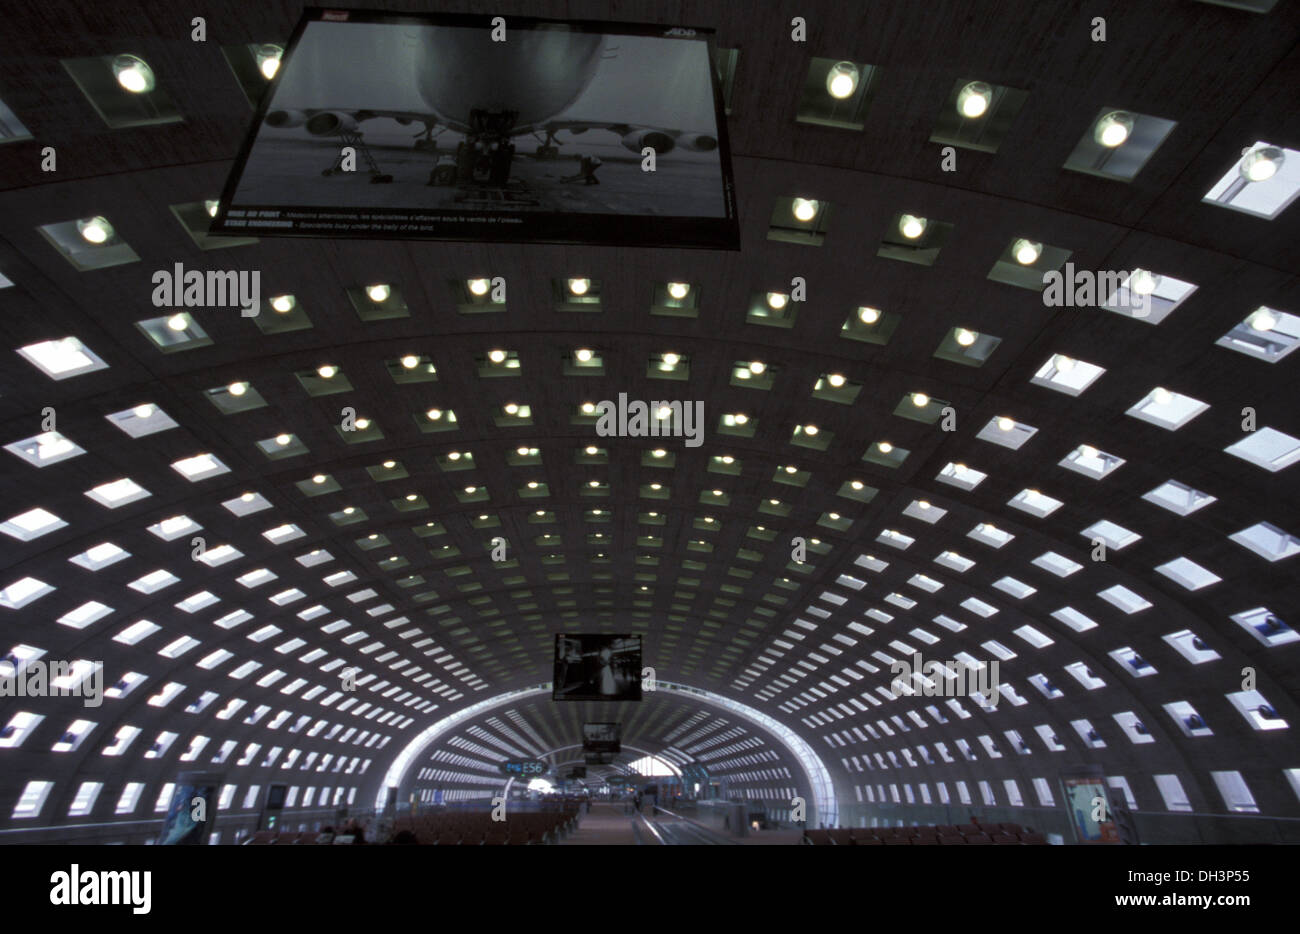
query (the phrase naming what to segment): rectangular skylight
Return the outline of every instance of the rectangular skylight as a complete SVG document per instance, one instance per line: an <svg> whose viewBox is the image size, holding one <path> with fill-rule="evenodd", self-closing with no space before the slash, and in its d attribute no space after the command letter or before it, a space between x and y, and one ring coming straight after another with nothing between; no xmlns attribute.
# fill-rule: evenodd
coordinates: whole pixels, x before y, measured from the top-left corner
<svg viewBox="0 0 1300 934"><path fill-rule="evenodd" d="M1269 523L1258 523L1229 536L1231 540L1251 550L1271 562L1292 556L1300 551L1300 540Z"/></svg>
<svg viewBox="0 0 1300 934"><path fill-rule="evenodd" d="M969 491L975 489L988 475L963 464L949 462L934 479Z"/></svg>
<svg viewBox="0 0 1300 934"><path fill-rule="evenodd" d="M1271 472L1276 472L1300 460L1300 440L1277 430L1267 427L1262 427L1245 435L1243 439L1225 448L1225 452L1250 462Z"/></svg>
<svg viewBox="0 0 1300 934"><path fill-rule="evenodd" d="M1151 325L1158 325L1196 291L1197 285L1166 275L1159 275L1143 269L1136 269L1122 275L1120 283L1099 307Z"/></svg>
<svg viewBox="0 0 1300 934"><path fill-rule="evenodd" d="M96 601L89 601L61 616L57 620L60 624L76 629L83 629L113 612L112 608Z"/></svg>
<svg viewBox="0 0 1300 934"><path fill-rule="evenodd" d="M132 438L139 438L177 427L177 423L157 406L151 403L144 403L105 416L107 420Z"/></svg>
<svg viewBox="0 0 1300 934"><path fill-rule="evenodd" d="M1048 516L1063 505L1063 501L1053 498L1033 489L1025 489L1008 501L1007 505L1041 518Z"/></svg>
<svg viewBox="0 0 1300 934"><path fill-rule="evenodd" d="M181 579L165 569L158 569L143 576L127 584L130 588L146 594L151 594L161 590Z"/></svg>
<svg viewBox="0 0 1300 934"><path fill-rule="evenodd" d="M211 453L202 453L188 458L184 458L175 462L170 466L191 482L197 482L224 473L229 472L229 468Z"/></svg>
<svg viewBox="0 0 1300 934"><path fill-rule="evenodd" d="M1300 193L1300 152L1263 141L1256 141L1205 194L1202 201L1268 220L1274 219L1292 203Z"/></svg>
<svg viewBox="0 0 1300 934"><path fill-rule="evenodd" d="M989 420L976 435L978 439L1016 450L1033 437L1038 430L1031 426L1019 422L1008 416L998 416Z"/></svg>
<svg viewBox="0 0 1300 934"><path fill-rule="evenodd" d="M991 584L994 588L1009 594L1017 599L1024 599L1037 592L1036 588L1029 585L1012 577L1006 576Z"/></svg>
<svg viewBox="0 0 1300 934"><path fill-rule="evenodd" d="M1200 565L1184 557L1179 557L1155 568L1155 571L1175 581L1189 590L1197 590L1215 583L1220 582L1221 578Z"/></svg>
<svg viewBox="0 0 1300 934"><path fill-rule="evenodd" d="M40 580L29 576L12 583L0 591L0 606L9 609L20 609L57 589Z"/></svg>
<svg viewBox="0 0 1300 934"><path fill-rule="evenodd" d="M1067 577L1082 569L1082 565L1055 552L1049 551L1032 560L1033 564L1062 578Z"/></svg>
<svg viewBox="0 0 1300 934"><path fill-rule="evenodd" d="M1060 354L1053 354L1038 370L1030 383L1077 397L1105 372L1104 368Z"/></svg>
<svg viewBox="0 0 1300 934"><path fill-rule="evenodd" d="M1217 345L1272 363L1276 362L1291 353L1300 343L1300 317L1261 305L1228 333L1218 340Z"/></svg>
<svg viewBox="0 0 1300 934"><path fill-rule="evenodd" d="M106 368L106 364L75 337L66 337L59 340L47 340L19 348L17 352L52 379L61 380Z"/></svg>
<svg viewBox="0 0 1300 934"><path fill-rule="evenodd" d="M1126 411L1128 415L1169 430L1177 430L1209 408L1208 404L1188 396L1159 387L1157 387Z"/></svg>
<svg viewBox="0 0 1300 934"><path fill-rule="evenodd" d="M1217 498L1170 479L1160 486L1143 495L1142 499L1182 516L1186 516L1203 507L1215 502Z"/></svg>
<svg viewBox="0 0 1300 934"><path fill-rule="evenodd" d="M989 523L980 523L967 533L967 536L995 548L1001 548L1016 537L1012 534L998 528Z"/></svg>
<svg viewBox="0 0 1300 934"><path fill-rule="evenodd" d="M1258 607L1234 614L1230 618L1262 644L1270 647L1300 641L1300 634L1277 615L1265 607Z"/></svg>
<svg viewBox="0 0 1300 934"><path fill-rule="evenodd" d="M1131 590L1121 585L1115 585L1098 593L1098 596L1130 615L1151 607L1153 604Z"/></svg>
<svg viewBox="0 0 1300 934"><path fill-rule="evenodd" d="M1082 530L1081 535L1091 540L1100 539L1111 549L1119 550L1139 540L1142 536L1115 523L1108 520L1101 520Z"/></svg>
<svg viewBox="0 0 1300 934"><path fill-rule="evenodd" d="M1074 449L1058 462L1059 466L1098 480L1103 478L1124 464L1125 460L1115 455L1104 452L1090 445L1084 444Z"/></svg>
<svg viewBox="0 0 1300 934"><path fill-rule="evenodd" d="M7 450L36 467L41 468L85 453L84 449L57 431L50 431L4 446Z"/></svg>
<svg viewBox="0 0 1300 934"><path fill-rule="evenodd" d="M40 507L36 507L25 512L14 516L0 525L0 530L14 538L27 542L64 527L68 524L55 515Z"/></svg>

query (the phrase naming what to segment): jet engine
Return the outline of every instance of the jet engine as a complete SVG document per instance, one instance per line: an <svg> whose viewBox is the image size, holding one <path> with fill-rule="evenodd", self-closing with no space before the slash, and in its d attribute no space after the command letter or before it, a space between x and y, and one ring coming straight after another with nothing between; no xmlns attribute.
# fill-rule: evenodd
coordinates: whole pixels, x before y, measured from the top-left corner
<svg viewBox="0 0 1300 934"><path fill-rule="evenodd" d="M311 116L305 123L305 130L313 136L330 136L358 131L358 122L351 116L344 113L328 111L322 111Z"/></svg>
<svg viewBox="0 0 1300 934"><path fill-rule="evenodd" d="M695 134L685 133L678 136L676 140L677 145L689 150L699 152L709 152L717 149L718 143L717 138L704 134Z"/></svg>
<svg viewBox="0 0 1300 934"><path fill-rule="evenodd" d="M675 147L676 143L672 137L660 131L647 129L631 131L622 137L621 142L624 147L640 156L644 147L652 147L655 151L656 155L661 156L669 152Z"/></svg>
<svg viewBox="0 0 1300 934"><path fill-rule="evenodd" d="M307 120L306 115L302 111L292 110L277 110L269 113L265 119L266 125L275 128L295 128L300 126Z"/></svg>

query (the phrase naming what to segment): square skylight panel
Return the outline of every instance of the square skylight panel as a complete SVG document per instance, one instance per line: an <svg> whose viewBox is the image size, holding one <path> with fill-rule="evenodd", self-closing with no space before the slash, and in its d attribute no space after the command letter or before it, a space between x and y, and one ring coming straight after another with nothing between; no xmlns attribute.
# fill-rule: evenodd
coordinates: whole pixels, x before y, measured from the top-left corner
<svg viewBox="0 0 1300 934"><path fill-rule="evenodd" d="M1231 540L1247 548L1271 562L1290 557L1300 552L1300 539L1269 523L1261 522L1229 536Z"/></svg>
<svg viewBox="0 0 1300 934"><path fill-rule="evenodd" d="M149 403L143 403L105 416L107 420L132 438L140 438L148 435L178 427L177 423L155 404Z"/></svg>
<svg viewBox="0 0 1300 934"><path fill-rule="evenodd" d="M1019 422L1008 416L996 416L988 421L977 434L976 438L1006 447L1017 450L1037 433L1037 429L1029 425Z"/></svg>
<svg viewBox="0 0 1300 934"><path fill-rule="evenodd" d="M169 209L196 245L203 250L207 250L256 244L257 238L209 234L210 224L218 208L217 199L169 205ZM255 319L260 326L263 315L259 315ZM270 333L263 326L263 333Z"/></svg>
<svg viewBox="0 0 1300 934"><path fill-rule="evenodd" d="M986 277L990 280L1027 289L1037 292L1045 292L1044 299L1045 304L1056 305L1064 300L1065 281L1061 269L1065 266L1067 276L1074 267L1065 265L1073 252L1063 248L1045 244L1027 237L1018 237L1008 243ZM1062 290L1059 298L1054 298L1053 288Z"/></svg>
<svg viewBox="0 0 1300 934"><path fill-rule="evenodd" d="M77 58L59 59L62 65L109 128L117 129L183 122L183 118L170 97L159 85L157 76L148 63L135 55L120 50L111 54Z"/></svg>
<svg viewBox="0 0 1300 934"><path fill-rule="evenodd" d="M1098 593L1098 596L1130 615L1151 607L1153 604L1131 590L1121 585L1115 585Z"/></svg>
<svg viewBox="0 0 1300 934"><path fill-rule="evenodd" d="M1104 107L1099 110L1062 168L1109 179L1126 182L1131 181L1140 171L1176 125L1175 121L1126 111L1113 107Z"/></svg>
<svg viewBox="0 0 1300 934"><path fill-rule="evenodd" d="M101 215L45 225L36 229L78 272L87 272L138 261L139 257L131 247L120 238L109 221Z"/></svg>
<svg viewBox="0 0 1300 934"><path fill-rule="evenodd" d="M157 349L163 353L169 353L209 346L214 343L195 318L189 312L175 312L169 315L136 322L136 326L153 345Z"/></svg>
<svg viewBox="0 0 1300 934"><path fill-rule="evenodd" d="M986 478L987 474L959 463L950 462L936 475L935 480L967 490L973 490Z"/></svg>
<svg viewBox="0 0 1300 934"><path fill-rule="evenodd" d="M85 453L84 449L57 431L50 431L6 445L5 449L36 467L44 467Z"/></svg>
<svg viewBox="0 0 1300 934"><path fill-rule="evenodd" d="M830 58L812 58L804 80L796 113L796 121L800 123L859 131L864 128L866 113L879 81L879 69L869 64Z"/></svg>
<svg viewBox="0 0 1300 934"><path fill-rule="evenodd" d="M1060 577L1065 578L1081 570L1084 566L1058 553L1050 551L1034 559L1031 563Z"/></svg>
<svg viewBox="0 0 1300 934"><path fill-rule="evenodd" d="M1155 571L1173 580L1189 590L1197 590L1215 583L1220 582L1221 578L1200 565L1184 557L1180 557L1156 567Z"/></svg>
<svg viewBox="0 0 1300 934"><path fill-rule="evenodd" d="M69 525L57 516L40 507L36 507L25 512L14 516L0 525L0 530L14 538L26 542Z"/></svg>
<svg viewBox="0 0 1300 934"><path fill-rule="evenodd" d="M1216 341L1216 345L1237 351L1273 364L1291 353L1300 343L1300 317L1261 305L1227 334Z"/></svg>
<svg viewBox="0 0 1300 934"><path fill-rule="evenodd" d="M876 256L928 266L935 264L940 251L951 235L955 225L911 213L901 212L889 218Z"/></svg>
<svg viewBox="0 0 1300 934"><path fill-rule="evenodd" d="M1300 152L1261 141L1257 141L1243 152L1241 156L1210 189L1203 198L1205 202L1268 220L1274 219L1292 203L1300 192Z"/></svg>
<svg viewBox="0 0 1300 934"><path fill-rule="evenodd" d="M829 225L830 202L806 197L785 196L776 198L769 224L768 239L797 244L819 246L824 242Z"/></svg>
<svg viewBox="0 0 1300 934"><path fill-rule="evenodd" d="M0 607L16 610L22 608L57 589L33 577L25 577L12 583L0 590Z"/></svg>
<svg viewBox="0 0 1300 934"><path fill-rule="evenodd" d="M173 541L192 532L200 530L202 526L187 516L179 515L162 520L148 527L149 531L165 541Z"/></svg>
<svg viewBox="0 0 1300 934"><path fill-rule="evenodd" d="M98 571L130 556L129 552L110 542L103 542L69 559L70 562L91 571Z"/></svg>
<svg viewBox="0 0 1300 934"><path fill-rule="evenodd" d="M100 485L85 492L84 494L106 508L116 508L147 497L151 495L148 491L141 487L128 477Z"/></svg>
<svg viewBox="0 0 1300 934"><path fill-rule="evenodd" d="M1125 460L1115 455L1103 452L1092 446L1084 444L1075 449L1059 462L1059 466L1098 480L1103 478L1124 464Z"/></svg>
<svg viewBox="0 0 1300 934"><path fill-rule="evenodd" d="M1300 460L1300 440L1275 429L1264 427L1246 434L1243 439L1224 449L1225 452L1248 461L1271 472L1277 472Z"/></svg>
<svg viewBox="0 0 1300 934"><path fill-rule="evenodd" d="M1217 498L1176 481L1171 480L1143 495L1142 499L1182 516L1186 516L1197 510L1215 502Z"/></svg>
<svg viewBox="0 0 1300 934"><path fill-rule="evenodd" d="M985 333L962 327L954 327L947 333L934 353L934 357L959 364L978 367L983 365L1001 343L1001 338Z"/></svg>
<svg viewBox="0 0 1300 934"><path fill-rule="evenodd" d="M210 453L201 453L172 463L171 467L191 482L198 482L225 473L229 472L229 468L221 461Z"/></svg>
<svg viewBox="0 0 1300 934"><path fill-rule="evenodd" d="M1209 408L1208 404L1188 396L1158 387L1125 412L1129 415L1168 430L1178 430L1194 418Z"/></svg>
<svg viewBox="0 0 1300 934"><path fill-rule="evenodd" d="M1080 534L1090 540L1100 539L1111 549L1120 550L1141 539L1141 535L1108 520L1101 520L1084 529Z"/></svg>
<svg viewBox="0 0 1300 934"><path fill-rule="evenodd" d="M1053 354L1039 369L1030 381L1033 384L1077 397L1105 372L1104 368L1060 354Z"/></svg>
<svg viewBox="0 0 1300 934"><path fill-rule="evenodd" d="M1098 277L1097 298L1100 308L1157 326L1196 291L1197 285L1166 275L1161 275L1142 269L1135 269L1129 272L1102 272Z"/></svg>
<svg viewBox="0 0 1300 934"><path fill-rule="evenodd" d="M1004 531L989 523L980 523L967 533L967 536L995 548L1000 548L1015 538L1014 534Z"/></svg>
<svg viewBox="0 0 1300 934"><path fill-rule="evenodd" d="M1234 614L1230 618L1266 646L1272 646L1300 641L1300 633L1265 607L1258 607Z"/></svg>
<svg viewBox="0 0 1300 934"><path fill-rule="evenodd" d="M107 364L75 337L66 337L61 339L43 341L20 348L16 351L52 379L61 380L106 368Z"/></svg>
<svg viewBox="0 0 1300 934"><path fill-rule="evenodd" d="M89 601L63 615L57 619L58 623L76 629L83 629L113 612L112 608L96 601Z"/></svg>
<svg viewBox="0 0 1300 934"><path fill-rule="evenodd" d="M1045 518L1064 505L1063 501L1053 498L1034 489L1025 489L1010 499L1007 505L1041 518Z"/></svg>

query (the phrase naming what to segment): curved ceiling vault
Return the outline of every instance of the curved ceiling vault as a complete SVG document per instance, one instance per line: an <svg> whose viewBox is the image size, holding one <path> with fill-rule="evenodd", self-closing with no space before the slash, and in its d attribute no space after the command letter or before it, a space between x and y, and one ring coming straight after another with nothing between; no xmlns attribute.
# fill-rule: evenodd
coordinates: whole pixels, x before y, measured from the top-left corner
<svg viewBox="0 0 1300 934"><path fill-rule="evenodd" d="M640 632L656 675L749 707L794 733L824 761L840 801L869 800L879 783L989 782L996 792L1085 763L1126 779L1141 809L1166 810L1154 776L1177 775L1191 810L1225 812L1212 772L1238 771L1261 814L1296 816L1297 634L1259 624L1299 607L1296 354L1269 361L1222 344L1260 306L1299 315L1300 215L1294 205L1270 221L1202 202L1207 189L1256 141L1300 144L1296 4L1261 17L1190 1L1112 5L1107 42L1089 40L1091 12L1073 3L1004 0L972 19L964 2L807 3L808 42L791 43L784 17L720 2L693 7L723 48L740 49L729 122L742 234L741 252L277 239L201 250L169 209L217 197L251 113L215 42L191 43L187 26L114 2L61 11L57 29L39 4L10 14L0 47L0 94L36 139L1 147L0 431L3 437L0 643L17 656L102 663L110 696L95 709L74 698L0 698L1 829L150 816L158 791L184 767L221 768L240 790L282 778L377 797L403 749L442 717L547 681L555 630ZM1145 320L1099 308L1048 308L1038 292L988 278L991 266L1021 236L1066 251L1076 269L1147 270L1196 287L1168 316ZM296 296L298 330L220 310L192 311L211 344L164 355L135 326L155 316L150 275L173 265L261 270L263 294ZM58 61L120 50L150 59L186 121L106 133ZM950 173L928 135L955 81L972 76L1028 92L997 153L962 148ZM1061 168L1105 106L1177 122L1139 173L1127 183ZM578 407L625 392L633 399L703 399L707 429L702 447L595 436ZM796 773L797 758L767 732L716 702L659 693L618 715L645 749L680 749L694 716L760 740L776 767ZM880 71L863 132L794 120L812 57L872 62ZM912 657L1000 659L1000 703L889 696L890 663ZM107 216L140 261L76 272L37 228L92 215ZM285 1L255 5L234 22L223 4L193 3L222 43L284 39L298 15ZM954 225L933 266L878 256L881 238L900 211ZM453 735L497 728L516 709L547 742L572 741L579 714L521 694L517 704L474 714ZM793 195L830 205L820 247L768 239L774 203ZM54 380L16 351L73 336L105 366ZM407 316L366 322L348 304L345 291L377 281L402 289ZM497 274L508 279L508 303L481 315L457 309L458 283ZM600 311L576 316L554 310L552 284L578 274L600 283ZM746 320L752 298L787 289L797 276L808 288L783 327ZM688 281L701 297L695 318L651 314L653 288L668 281ZM602 3L502 3L502 14L607 16ZM952 360L955 328L998 340L980 366ZM515 376L483 378L477 360L493 348L518 352ZM565 356L583 346L603 355L597 376L564 376ZM36 462L22 453L52 409L60 436ZM533 425L499 427L494 416L510 401L531 406ZM374 421L360 441L337 430L343 405ZM678 353L685 380L658 379L651 358ZM426 432L429 408L455 411L454 431ZM621 17L665 22L652 4L619 5ZM1064 360L1097 377L1081 389L1060 378ZM401 377L405 354L425 357L423 382ZM881 309L879 333L853 322L862 306ZM746 433L719 432L721 416L747 414ZM1171 401L1195 414L1180 424L1160 420ZM20 796L43 781L41 806L23 812ZM39 170L43 145L57 148L58 171ZM493 537L509 541L509 561L491 560ZM354 694L339 687L345 668L361 671ZM339 368L325 388L311 376L324 364ZM807 539L806 560L792 561L792 538ZM223 387L249 384L234 406Z"/></svg>

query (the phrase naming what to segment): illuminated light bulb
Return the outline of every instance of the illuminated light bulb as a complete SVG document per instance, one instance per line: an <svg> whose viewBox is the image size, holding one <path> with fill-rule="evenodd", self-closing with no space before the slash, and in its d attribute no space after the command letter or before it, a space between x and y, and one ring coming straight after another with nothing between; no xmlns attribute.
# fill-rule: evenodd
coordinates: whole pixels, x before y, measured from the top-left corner
<svg viewBox="0 0 1300 934"><path fill-rule="evenodd" d="M955 474L964 474L967 470L966 464L958 463L953 463L953 469Z"/></svg>
<svg viewBox="0 0 1300 934"><path fill-rule="evenodd" d="M817 426L811 424L803 426L803 431L806 435L815 436L819 430Z"/></svg>
<svg viewBox="0 0 1300 934"><path fill-rule="evenodd" d="M530 481L527 485L529 489L537 489L539 485L537 481ZM538 514L542 514L540 511Z"/></svg>
<svg viewBox="0 0 1300 934"><path fill-rule="evenodd" d="M409 369L416 367L420 363L420 358L415 355L405 355L400 360L400 362L404 368Z"/></svg>
<svg viewBox="0 0 1300 934"><path fill-rule="evenodd" d="M489 290L490 284L488 279L482 278L468 280L468 287L471 293L476 296L484 296Z"/></svg>
<svg viewBox="0 0 1300 934"><path fill-rule="evenodd" d="M449 460L455 461L461 459L461 453L458 451L451 451L447 456Z"/></svg>
<svg viewBox="0 0 1300 934"><path fill-rule="evenodd" d="M1022 265L1032 265L1041 255L1043 247L1041 243L1021 238L1017 240L1012 248L1016 261Z"/></svg>
<svg viewBox="0 0 1300 934"><path fill-rule="evenodd" d="M430 420L439 420L442 416L442 410L436 408L432 408L426 411L426 417Z"/></svg>
<svg viewBox="0 0 1300 934"><path fill-rule="evenodd" d="M151 417L154 411L154 408L152 404L142 404L137 406L132 410L135 417L143 419Z"/></svg>
<svg viewBox="0 0 1300 934"><path fill-rule="evenodd" d="M957 109L965 117L973 119L983 116L987 111L992 99L992 87L985 82L975 81L964 86L957 97Z"/></svg>
<svg viewBox="0 0 1300 934"><path fill-rule="evenodd" d="M598 454L599 449L595 446L589 446L585 448L585 453L590 456L594 456Z"/></svg>
<svg viewBox="0 0 1300 934"><path fill-rule="evenodd" d="M921 500L917 502L918 508L925 510L929 509L932 505L927 501Z"/></svg>
<svg viewBox="0 0 1300 934"><path fill-rule="evenodd" d="M326 482L326 476L322 474L315 474L312 479L314 483L318 484L322 484Z"/></svg>
<svg viewBox="0 0 1300 934"><path fill-rule="evenodd" d="M882 314L879 309L863 306L858 308L858 316L861 322L868 325L876 323Z"/></svg>
<svg viewBox="0 0 1300 934"><path fill-rule="evenodd" d="M926 219L908 214L900 216L899 229L903 236L909 239L917 239L924 233L927 223Z"/></svg>
<svg viewBox="0 0 1300 934"><path fill-rule="evenodd" d="M832 66L827 73L826 82L827 91L833 97L839 100L845 99L851 96L857 88L859 80L859 70L853 62L841 61Z"/></svg>
<svg viewBox="0 0 1300 934"><path fill-rule="evenodd" d="M345 507L343 511L345 515L351 515L355 513L355 507L349 506L350 507Z"/></svg>
<svg viewBox="0 0 1300 934"><path fill-rule="evenodd" d="M205 210L209 216L215 218L219 210L219 201L214 199L208 199L204 201Z"/></svg>
<svg viewBox="0 0 1300 934"><path fill-rule="evenodd" d="M278 446L287 446L292 440L291 435L282 433L276 436L275 441Z"/></svg>
<svg viewBox="0 0 1300 934"><path fill-rule="evenodd" d="M748 371L758 376L766 370L766 364L761 361L751 361L748 366Z"/></svg>
<svg viewBox="0 0 1300 934"><path fill-rule="evenodd" d="M860 491L864 488L864 484L860 481L855 480L850 482L851 488L856 491Z"/></svg>
<svg viewBox="0 0 1300 934"><path fill-rule="evenodd" d="M167 324L170 329L178 332L186 330L188 323L184 314L177 314L168 319Z"/></svg>
<svg viewBox="0 0 1300 934"><path fill-rule="evenodd" d="M667 453L665 449L659 448L652 451L652 456L656 458L661 458L665 457Z"/></svg>
<svg viewBox="0 0 1300 934"><path fill-rule="evenodd" d="M1079 451L1082 457L1090 459L1095 459L1099 453L1098 449L1090 445L1080 445Z"/></svg>
<svg viewBox="0 0 1300 934"><path fill-rule="evenodd" d="M1157 387L1152 394L1153 401L1158 405L1164 406L1170 404L1173 400L1174 396L1170 391L1162 387Z"/></svg>
<svg viewBox="0 0 1300 934"><path fill-rule="evenodd" d="M670 418L672 414L672 409L668 406L662 406L656 413L656 417L660 420L666 420Z"/></svg>
<svg viewBox="0 0 1300 934"><path fill-rule="evenodd" d="M1277 323L1277 318L1267 307L1261 307L1252 314L1248 320L1251 328L1256 331L1265 332L1272 330Z"/></svg>
<svg viewBox="0 0 1300 934"><path fill-rule="evenodd" d="M1115 148L1126 142L1132 132L1134 124L1134 119L1132 114L1122 111L1114 111L1105 115L1098 121L1094 130L1094 139L1101 145L1108 148Z"/></svg>
<svg viewBox="0 0 1300 934"><path fill-rule="evenodd" d="M1127 284L1130 291L1139 295L1149 295L1153 293L1160 283L1161 277L1143 269L1136 269L1132 273Z"/></svg>
<svg viewBox="0 0 1300 934"><path fill-rule="evenodd" d="M228 385L227 389L230 394L234 396L240 396L244 395L248 387L248 383L242 382L235 382Z"/></svg>
<svg viewBox="0 0 1300 934"><path fill-rule="evenodd" d="M519 410L519 406L514 403L510 403L504 406L505 413L509 415L513 415L517 414Z"/></svg>
<svg viewBox="0 0 1300 934"><path fill-rule="evenodd" d="M592 350L583 348L585 349L578 349L575 353L576 359L581 362L590 362L594 355Z"/></svg>
<svg viewBox="0 0 1300 934"><path fill-rule="evenodd" d="M657 491L662 488L661 484L655 483L650 484L650 489Z"/></svg>
<svg viewBox="0 0 1300 934"><path fill-rule="evenodd" d="M396 466L396 462L392 460L384 461L382 465L385 469L393 470Z"/></svg>
<svg viewBox="0 0 1300 934"><path fill-rule="evenodd" d="M280 46L273 44L264 44L258 49L257 54L258 67L264 78L269 81L273 79L279 70L283 50Z"/></svg>
<svg viewBox="0 0 1300 934"><path fill-rule="evenodd" d="M546 514L544 510L536 510L535 515L540 517L545 515Z"/></svg>
<svg viewBox="0 0 1300 934"><path fill-rule="evenodd" d="M776 499L770 499L769 501L770 505L776 506L780 505L780 501Z"/></svg>
<svg viewBox="0 0 1300 934"><path fill-rule="evenodd" d="M600 486L600 482L597 480L589 481L589 487L595 488Z"/></svg>
<svg viewBox="0 0 1300 934"><path fill-rule="evenodd" d="M1075 361L1071 358L1061 354L1057 354L1054 358L1054 364L1057 371L1063 373L1071 371L1075 365Z"/></svg>
<svg viewBox="0 0 1300 934"><path fill-rule="evenodd" d="M815 200L795 198L793 202L792 212L797 220L805 223L810 221L815 217L819 207L819 203Z"/></svg>
<svg viewBox="0 0 1300 934"><path fill-rule="evenodd" d="M477 491L477 487L473 486L468 486L463 489L466 494L473 494Z"/></svg>
<svg viewBox="0 0 1300 934"><path fill-rule="evenodd" d="M355 424L356 428L364 431L369 427L371 423L369 419L364 417L356 419Z"/></svg>
<svg viewBox="0 0 1300 934"><path fill-rule="evenodd" d="M734 457L729 455L725 455L721 457L722 463L729 465L734 462Z"/></svg>
<svg viewBox="0 0 1300 934"><path fill-rule="evenodd" d="M675 366L680 361L680 357L678 354L669 352L662 355L662 361L666 366L671 367Z"/></svg>
<svg viewBox="0 0 1300 934"><path fill-rule="evenodd" d="M743 425L747 423L748 419L747 415L742 413L738 413L733 416L734 423L738 425Z"/></svg>
<svg viewBox="0 0 1300 934"><path fill-rule="evenodd" d="M585 278L572 278L568 280L568 287L571 293L578 296L586 294L590 287L590 280Z"/></svg>
<svg viewBox="0 0 1300 934"><path fill-rule="evenodd" d="M766 296L766 300L769 306L774 310L781 310L787 304L788 298L784 293L770 292Z"/></svg>
<svg viewBox="0 0 1300 934"><path fill-rule="evenodd" d="M957 328L955 334L955 338L957 343L962 346L971 346L977 339L977 333L967 329Z"/></svg>
<svg viewBox="0 0 1300 934"><path fill-rule="evenodd" d="M842 374L835 373L828 375L827 380L832 387L837 388L843 387L845 385L846 379Z"/></svg>
<svg viewBox="0 0 1300 934"><path fill-rule="evenodd" d="M113 235L113 227L103 216L98 216L87 219L77 220L76 226L81 236L90 243L98 245L107 242Z"/></svg>
<svg viewBox="0 0 1300 934"><path fill-rule="evenodd" d="M391 293L390 285L384 284L369 285L366 289L366 294L371 301L377 304L382 303L390 297Z"/></svg>
<svg viewBox="0 0 1300 934"><path fill-rule="evenodd" d="M371 533L371 534L367 536L368 540L375 540L379 537L377 533Z"/></svg>
<svg viewBox="0 0 1300 934"><path fill-rule="evenodd" d="M251 492L246 492L241 495L241 501L246 502L252 502L255 498L255 494Z"/></svg>
<svg viewBox="0 0 1300 934"><path fill-rule="evenodd" d="M889 454L893 449L893 445L889 442L883 441L878 443L878 449L883 453Z"/></svg>
<svg viewBox="0 0 1300 934"><path fill-rule="evenodd" d="M519 456L527 456L529 453L529 448L525 447L520 447L516 449Z"/></svg>
<svg viewBox="0 0 1300 934"><path fill-rule="evenodd" d="M280 295L272 298L271 303L272 309L279 313L286 313L294 307L295 303L295 298L290 295Z"/></svg>
<svg viewBox="0 0 1300 934"><path fill-rule="evenodd" d="M797 466L787 466L783 469L789 474L793 474L797 473Z"/></svg>
<svg viewBox="0 0 1300 934"><path fill-rule="evenodd" d="M721 490L716 489L711 491L711 495L715 497L722 497L725 493Z"/></svg>
<svg viewBox="0 0 1300 934"><path fill-rule="evenodd" d="M493 363L499 364L505 361L507 357L507 353L503 350L491 350L488 355L489 360Z"/></svg>
<svg viewBox="0 0 1300 934"><path fill-rule="evenodd" d="M833 521L837 521L841 518L839 513L833 512L828 513L828 518ZM820 544L819 540L813 540L813 544Z"/></svg>
<svg viewBox="0 0 1300 934"><path fill-rule="evenodd" d="M911 400L916 407L924 407L929 404L930 399L926 393L912 393Z"/></svg>
<svg viewBox="0 0 1300 934"><path fill-rule="evenodd" d="M1013 419L1004 416L997 419L997 427L1003 431L1010 431L1015 427L1015 423Z"/></svg>
<svg viewBox="0 0 1300 934"><path fill-rule="evenodd" d="M408 502L412 502L417 500L418 498L417 494L411 493L413 494L409 494L405 497Z"/></svg>
<svg viewBox="0 0 1300 934"><path fill-rule="evenodd" d="M594 412L596 408L595 404L590 402L584 402L581 407L581 411L585 414L590 414Z"/></svg>
<svg viewBox="0 0 1300 934"><path fill-rule="evenodd" d="M146 93L153 90L156 85L155 77L151 68L141 59L132 55L118 55L112 63L112 69L116 79L121 87L131 93Z"/></svg>
<svg viewBox="0 0 1300 934"><path fill-rule="evenodd" d="M670 282L667 286L668 293L674 300L683 300L689 292L690 287L689 284L681 282Z"/></svg>
<svg viewBox="0 0 1300 934"><path fill-rule="evenodd" d="M318 375L323 379L330 379L336 375L338 371L338 367L331 365L323 365L317 368Z"/></svg>
<svg viewBox="0 0 1300 934"><path fill-rule="evenodd" d="M1261 148L1247 153L1240 164L1239 169L1241 175L1249 182L1258 182L1265 181L1273 177L1285 160L1285 154L1280 148L1270 146Z"/></svg>

